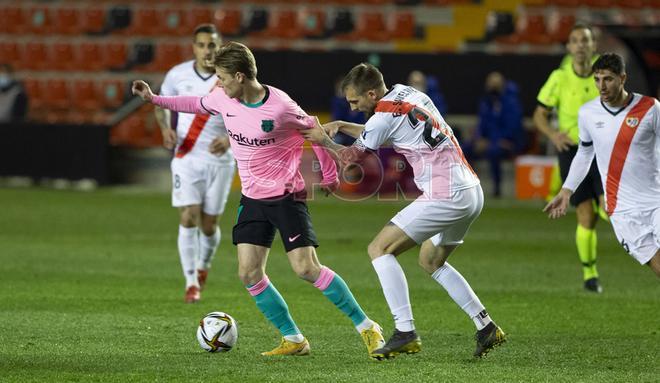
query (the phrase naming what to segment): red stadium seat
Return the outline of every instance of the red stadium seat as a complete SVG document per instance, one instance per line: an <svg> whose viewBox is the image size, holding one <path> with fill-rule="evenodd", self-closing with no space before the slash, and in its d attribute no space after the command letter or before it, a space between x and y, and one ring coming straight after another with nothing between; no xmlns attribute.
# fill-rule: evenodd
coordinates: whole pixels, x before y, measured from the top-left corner
<svg viewBox="0 0 660 383"><path fill-rule="evenodd" d="M381 42L387 41L390 37L385 21L383 13L370 11L368 12L361 13L358 19L356 31L354 32L355 38Z"/></svg>
<svg viewBox="0 0 660 383"><path fill-rule="evenodd" d="M45 93L43 89L45 85L43 85L41 80L32 78L26 78L22 81L25 88L29 101L30 115L33 111L36 113L42 109L44 104L44 99Z"/></svg>
<svg viewBox="0 0 660 383"><path fill-rule="evenodd" d="M110 109L117 109L123 104L124 100L125 92L125 88L124 84L121 80L111 79L105 79L107 80L102 80L100 85L99 90L101 97L101 104L103 108Z"/></svg>
<svg viewBox="0 0 660 383"><path fill-rule="evenodd" d="M268 27L263 31L257 32L258 34L269 37L273 37L289 39L294 39L299 37L302 35L302 31L298 25L298 16L296 11L288 10L281 11L275 11L270 14Z"/></svg>
<svg viewBox="0 0 660 383"><path fill-rule="evenodd" d="M299 13L299 22L302 33L303 36L309 38L322 38L326 36L326 15L324 10L318 9L308 9Z"/></svg>
<svg viewBox="0 0 660 383"><path fill-rule="evenodd" d="M40 6L38 7L32 7L27 10L27 31L32 33L39 34L47 34L51 32L52 28L52 17L48 8Z"/></svg>
<svg viewBox="0 0 660 383"><path fill-rule="evenodd" d="M45 69L49 60L49 51L47 47L44 43L38 42L29 42L23 46L22 65L24 68L32 70L41 70Z"/></svg>
<svg viewBox="0 0 660 383"><path fill-rule="evenodd" d="M99 33L103 31L105 27L106 13L105 9L103 8L91 6L82 10L81 23L80 27L81 27L82 32L89 33Z"/></svg>
<svg viewBox="0 0 660 383"><path fill-rule="evenodd" d="M188 25L191 27L189 33L192 34L194 28L201 24L213 23L214 19L214 10L210 8L200 7L189 9L188 20Z"/></svg>
<svg viewBox="0 0 660 383"><path fill-rule="evenodd" d="M99 44L88 41L80 43L77 47L77 69L84 71L98 71L104 68L103 52L102 48Z"/></svg>
<svg viewBox="0 0 660 383"><path fill-rule="evenodd" d="M170 7L158 13L161 21L157 24L156 33L161 35L165 35L172 36L170 35L186 36L192 34L192 29L188 22L188 12L181 9L176 9Z"/></svg>
<svg viewBox="0 0 660 383"><path fill-rule="evenodd" d="M15 69L21 69L23 63L22 60L21 50L19 48L18 44L14 42L4 41L0 43L0 62L9 64Z"/></svg>
<svg viewBox="0 0 660 383"><path fill-rule="evenodd" d="M233 8L235 9L223 9L216 11L214 17L215 23L219 28L222 35L231 36L238 36L242 34L242 14L240 9Z"/></svg>
<svg viewBox="0 0 660 383"><path fill-rule="evenodd" d="M27 25L26 15L22 7L3 7L2 13L3 17L3 29L7 32L13 34L17 34L24 33L27 29Z"/></svg>
<svg viewBox="0 0 660 383"><path fill-rule="evenodd" d="M154 35L158 34L159 27L162 21L160 20L159 13L156 8L147 8L141 7L133 10L130 26L121 31L121 33L129 35L146 36Z"/></svg>
<svg viewBox="0 0 660 383"><path fill-rule="evenodd" d="M416 30L414 15L409 12L399 12L394 15L394 25L391 32L391 37L397 39L413 39L415 36L415 28Z"/></svg>
<svg viewBox="0 0 660 383"><path fill-rule="evenodd" d="M45 93L44 102L45 107L52 109L61 109L59 110L67 109L70 105L71 94L69 88L68 80L60 79L50 79L46 81L45 86L42 90Z"/></svg>
<svg viewBox="0 0 660 383"><path fill-rule="evenodd" d="M57 34L70 35L75 35L81 33L80 16L80 10L76 8L66 7L62 8L58 8L54 10L54 18L53 33Z"/></svg>
<svg viewBox="0 0 660 383"><path fill-rule="evenodd" d="M165 72L175 65L184 61L181 45L177 43L162 43L155 46L154 59L149 63L137 69L147 71L154 71Z"/></svg>
<svg viewBox="0 0 660 383"><path fill-rule="evenodd" d="M100 98L101 96L94 81L89 79L80 79L73 82L72 98L73 102L72 106L78 110L89 111L99 109L101 105Z"/></svg>
<svg viewBox="0 0 660 383"><path fill-rule="evenodd" d="M50 45L50 52L51 50L49 64L47 69L68 70L76 68L78 64L76 55L74 53L74 49L73 45L67 42L60 42Z"/></svg>
<svg viewBox="0 0 660 383"><path fill-rule="evenodd" d="M558 42L564 43L568 41L568 36L576 21L575 16L571 14L564 14L560 15L556 24L551 30L550 36L553 41Z"/></svg>
<svg viewBox="0 0 660 383"><path fill-rule="evenodd" d="M126 66L128 55L128 50L125 44L120 42L112 42L102 46L103 52L102 51L103 64L104 68L109 69L116 69L123 68Z"/></svg>

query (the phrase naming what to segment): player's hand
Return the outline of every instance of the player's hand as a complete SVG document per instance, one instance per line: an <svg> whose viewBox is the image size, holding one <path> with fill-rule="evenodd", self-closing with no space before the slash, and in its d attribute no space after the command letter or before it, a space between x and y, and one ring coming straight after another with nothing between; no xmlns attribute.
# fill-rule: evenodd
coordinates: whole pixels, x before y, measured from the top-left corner
<svg viewBox="0 0 660 383"><path fill-rule="evenodd" d="M151 102L152 98L153 98L154 94L147 83L141 80L135 80L132 84L132 94L140 97L143 101Z"/></svg>
<svg viewBox="0 0 660 383"><path fill-rule="evenodd" d="M561 152L568 150L572 146L577 145L566 133L560 132L555 132L550 138L557 150Z"/></svg>
<svg viewBox="0 0 660 383"><path fill-rule="evenodd" d="M342 125L342 121L333 121L322 125L322 127L326 133L327 133L330 138L334 138L339 130L340 126Z"/></svg>
<svg viewBox="0 0 660 383"><path fill-rule="evenodd" d="M338 178L336 178L330 182L325 182L321 183L321 189L325 194L326 198L328 196L339 188L340 183Z"/></svg>
<svg viewBox="0 0 660 383"><path fill-rule="evenodd" d="M313 117L315 120L315 126L309 129L303 130L302 129L301 133L305 139L313 143L320 143L329 138L329 137L325 130L324 130L317 117Z"/></svg>
<svg viewBox="0 0 660 383"><path fill-rule="evenodd" d="M175 130L170 128L166 128L168 129L163 129L161 130L163 141L163 145L166 149L171 150L175 147L177 140L177 136Z"/></svg>
<svg viewBox="0 0 660 383"><path fill-rule="evenodd" d="M562 188L558 194L547 204L542 211L548 213L549 218L555 219L565 215L568 207L569 201L572 193L569 189Z"/></svg>
<svg viewBox="0 0 660 383"><path fill-rule="evenodd" d="M230 146L230 142L228 136L221 136L214 138L209 147L209 151L213 154L219 156L225 153Z"/></svg>

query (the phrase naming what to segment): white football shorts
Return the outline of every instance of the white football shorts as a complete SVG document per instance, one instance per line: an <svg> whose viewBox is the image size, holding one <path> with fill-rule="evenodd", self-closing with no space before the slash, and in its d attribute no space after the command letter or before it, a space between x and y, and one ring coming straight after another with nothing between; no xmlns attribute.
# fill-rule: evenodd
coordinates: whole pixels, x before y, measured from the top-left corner
<svg viewBox="0 0 660 383"><path fill-rule="evenodd" d="M398 213L390 220L419 245L430 237L434 246L447 245L455 245L463 243L463 239L472 223L479 215L483 207L484 201L483 191L480 185L454 192L449 200L432 200L423 195L418 198Z"/></svg>
<svg viewBox="0 0 660 383"><path fill-rule="evenodd" d="M627 252L641 264L647 264L660 248L660 208L638 212L616 213L609 217L617 239L626 252Z"/></svg>
<svg viewBox="0 0 660 383"><path fill-rule="evenodd" d="M203 212L209 215L218 215L223 213L230 190L235 170L234 163L230 166L225 165L221 166L189 157L175 158L171 161L172 178L172 207L181 207L201 204Z"/></svg>

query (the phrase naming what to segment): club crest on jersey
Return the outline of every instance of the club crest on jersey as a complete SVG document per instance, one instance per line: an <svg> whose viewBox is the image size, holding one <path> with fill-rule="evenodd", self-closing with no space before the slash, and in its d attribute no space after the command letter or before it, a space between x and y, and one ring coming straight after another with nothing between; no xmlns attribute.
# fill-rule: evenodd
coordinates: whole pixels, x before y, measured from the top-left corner
<svg viewBox="0 0 660 383"><path fill-rule="evenodd" d="M265 133L271 132L274 128L274 120L262 120L262 124L261 125L262 131L267 132Z"/></svg>
<svg viewBox="0 0 660 383"><path fill-rule="evenodd" d="M627 117L625 122L628 127L633 128L637 127L639 123L639 119L636 117Z"/></svg>

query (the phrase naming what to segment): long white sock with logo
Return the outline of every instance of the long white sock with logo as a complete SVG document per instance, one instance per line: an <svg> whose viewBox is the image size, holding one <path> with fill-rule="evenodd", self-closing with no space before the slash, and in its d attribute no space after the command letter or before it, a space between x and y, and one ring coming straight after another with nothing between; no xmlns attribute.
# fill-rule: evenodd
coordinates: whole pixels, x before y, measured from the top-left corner
<svg viewBox="0 0 660 383"><path fill-rule="evenodd" d="M492 321L484 307L468 283L460 273L446 262L432 274L433 279L437 281L447 292L454 301L473 321L478 330L482 329Z"/></svg>
<svg viewBox="0 0 660 383"><path fill-rule="evenodd" d="M197 247L198 237L198 227L188 228L179 225L178 246L182 269L186 282L186 287L194 286L198 286L196 266Z"/></svg>
<svg viewBox="0 0 660 383"><path fill-rule="evenodd" d="M387 254L373 260L372 264L379 278L385 297L395 321L395 327L400 331L407 332L415 329L413 316L410 302L407 281L403 270L393 254Z"/></svg>
<svg viewBox="0 0 660 383"><path fill-rule="evenodd" d="M211 263L213 259L221 239L221 232L218 226L215 231L211 236L207 236L202 232L199 233L200 255L199 262L197 268L200 269L207 270L211 267Z"/></svg>

